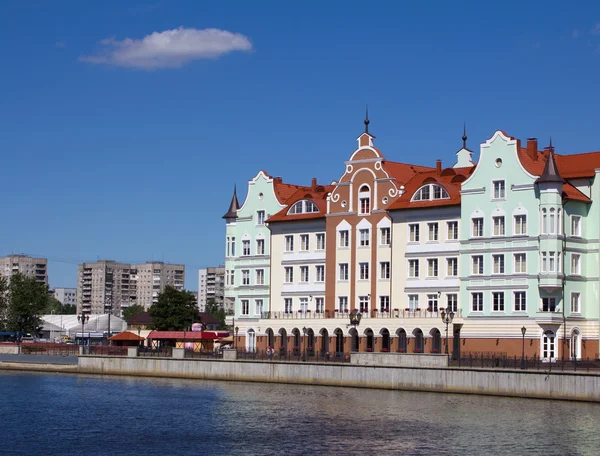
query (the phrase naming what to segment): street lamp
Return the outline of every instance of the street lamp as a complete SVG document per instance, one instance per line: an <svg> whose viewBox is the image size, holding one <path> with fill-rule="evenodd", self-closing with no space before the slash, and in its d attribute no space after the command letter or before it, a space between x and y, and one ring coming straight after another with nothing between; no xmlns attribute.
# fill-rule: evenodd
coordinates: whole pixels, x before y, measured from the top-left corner
<svg viewBox="0 0 600 456"><path fill-rule="evenodd" d="M237 326L233 329L235 329L235 333L234 348L235 349L237 350L237 342L239 327Z"/></svg>
<svg viewBox="0 0 600 456"><path fill-rule="evenodd" d="M354 309L349 315L350 325L354 326L356 332L356 328L360 323L362 316L362 314L356 309ZM359 351L359 343L357 343L356 351Z"/></svg>
<svg viewBox="0 0 600 456"><path fill-rule="evenodd" d="M521 369L525 369L524 350L525 341L524 340L526 332L526 328L524 325L521 329L522 337L522 352Z"/></svg>
<svg viewBox="0 0 600 456"><path fill-rule="evenodd" d="M307 328L305 327L302 328L303 334L303 343L304 355L303 360L305 361L307 360L306 345L306 338Z"/></svg>
<svg viewBox="0 0 600 456"><path fill-rule="evenodd" d="M452 322L455 315L451 308L447 307L446 309L441 308L441 318L443 323L445 323L446 327L446 348L446 353L447 357L448 365L450 365L450 361L448 343L448 327L451 322Z"/></svg>
<svg viewBox="0 0 600 456"><path fill-rule="evenodd" d="M88 320L89 322L89 315L87 315L82 312L82 313L77 317L79 322L81 322L82 326L82 332L81 345L85 344L84 343L84 325Z"/></svg>
<svg viewBox="0 0 600 456"><path fill-rule="evenodd" d="M138 346L142 345L141 344L141 326L138 325Z"/></svg>

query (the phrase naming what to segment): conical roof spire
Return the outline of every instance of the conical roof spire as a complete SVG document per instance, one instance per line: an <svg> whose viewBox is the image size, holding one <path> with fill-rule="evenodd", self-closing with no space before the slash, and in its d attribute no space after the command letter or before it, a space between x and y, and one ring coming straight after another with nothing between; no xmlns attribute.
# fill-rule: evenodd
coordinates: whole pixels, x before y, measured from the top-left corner
<svg viewBox="0 0 600 456"><path fill-rule="evenodd" d="M563 184L567 182L561 177L557 167L554 155L552 143L552 139L550 137L550 144L548 148L549 150L548 157L542 174L536 181L537 184L544 183L558 183Z"/></svg>
<svg viewBox="0 0 600 456"><path fill-rule="evenodd" d="M234 183L234 190L233 195L228 212L222 217L225 219L233 219L237 218L237 211L239 208L239 203L237 197L236 189L236 185Z"/></svg>

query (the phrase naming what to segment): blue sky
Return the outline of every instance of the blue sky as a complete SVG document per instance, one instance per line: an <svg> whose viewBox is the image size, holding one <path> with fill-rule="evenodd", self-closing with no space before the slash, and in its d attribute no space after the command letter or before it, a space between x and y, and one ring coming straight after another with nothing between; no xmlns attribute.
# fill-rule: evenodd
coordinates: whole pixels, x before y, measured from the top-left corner
<svg viewBox="0 0 600 456"><path fill-rule="evenodd" d="M309 183L313 176L326 183L340 176L363 128L364 108L368 104L375 142L388 159L432 165L437 157L451 166L466 120L470 147L473 151L498 128L522 139L535 135L543 145L551 135L558 153L599 150L598 123L600 56L600 2L512 2L448 2L288 2L106 1L102 2L6 0L0 3L0 82L3 89L0 107L0 174L3 190L3 219L0 225L0 254L23 253L48 256L50 287L76 286L76 263L101 258L132 262L159 260L186 265L186 287L197 289L197 268L222 263L224 226L221 216L226 212L235 182L244 194L246 182L261 168L292 183Z"/></svg>

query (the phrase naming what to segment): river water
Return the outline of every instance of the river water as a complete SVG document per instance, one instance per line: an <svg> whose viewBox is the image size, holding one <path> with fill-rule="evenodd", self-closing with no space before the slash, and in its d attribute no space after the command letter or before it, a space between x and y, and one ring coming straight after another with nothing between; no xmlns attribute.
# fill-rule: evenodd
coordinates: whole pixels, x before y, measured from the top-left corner
<svg viewBox="0 0 600 456"><path fill-rule="evenodd" d="M600 455L600 405L553 401L323 387L120 377L107 377L5 372L0 371L0 453L8 455L293 455L359 454L472 455Z"/></svg>

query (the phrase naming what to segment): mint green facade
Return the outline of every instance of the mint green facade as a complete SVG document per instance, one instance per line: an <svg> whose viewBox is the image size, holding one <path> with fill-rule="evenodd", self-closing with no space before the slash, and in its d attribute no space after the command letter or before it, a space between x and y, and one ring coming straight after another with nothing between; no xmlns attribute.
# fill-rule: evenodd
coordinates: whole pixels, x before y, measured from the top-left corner
<svg viewBox="0 0 600 456"><path fill-rule="evenodd" d="M546 179L530 174L521 163L517 151L519 142L498 131L481 148L480 158L473 173L461 186L461 216L462 224L460 258L461 291L460 301L466 328L479 321L484 324L494 320L498 337L520 337L514 326L529 323L528 337L540 337L540 357L550 359L580 357L582 339L593 339L597 347L599 308L599 253L600 221L597 204L564 198L562 178ZM594 177L568 181L593 201L600 201L600 183ZM576 224L581 228L572 232L573 216ZM531 328L538 328L536 335L531 335Z"/></svg>
<svg viewBox="0 0 600 456"><path fill-rule="evenodd" d="M279 201L274 190L274 179L261 171L248 184L248 190L245 200L236 213L236 218L226 218L225 266L226 270L225 287L225 299L234 303L234 319L259 319L261 314L270 310L270 232L264 221L284 207Z"/></svg>

